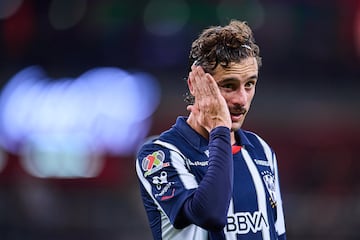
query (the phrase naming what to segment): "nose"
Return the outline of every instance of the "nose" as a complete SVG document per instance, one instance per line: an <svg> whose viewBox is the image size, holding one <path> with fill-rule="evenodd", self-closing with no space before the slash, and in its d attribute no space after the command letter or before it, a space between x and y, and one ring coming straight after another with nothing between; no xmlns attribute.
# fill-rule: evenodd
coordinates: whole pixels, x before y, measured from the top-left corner
<svg viewBox="0 0 360 240"><path fill-rule="evenodd" d="M231 103L234 105L246 106L246 105L248 101L248 97L249 99L248 93L244 87L239 87L234 93L231 99Z"/></svg>

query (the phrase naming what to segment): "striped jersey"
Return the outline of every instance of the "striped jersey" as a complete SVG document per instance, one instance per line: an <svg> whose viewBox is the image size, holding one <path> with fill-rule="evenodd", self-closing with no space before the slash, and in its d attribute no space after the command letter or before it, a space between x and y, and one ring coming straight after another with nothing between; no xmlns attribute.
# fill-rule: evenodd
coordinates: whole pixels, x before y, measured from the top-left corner
<svg viewBox="0 0 360 240"><path fill-rule="evenodd" d="M215 240L219 239L238 240L243 239L254 240L263 239L267 240L286 239L284 217L279 182L277 163L275 154L265 141L255 134L241 129L235 132L236 143L237 147L233 147L232 153L229 138L230 132L220 128L212 130L209 139L205 139L188 125L185 117L178 117L174 126L157 137L144 144L138 152L136 163L136 170L140 185L141 195L154 239L188 240L192 239L201 240Z"/></svg>

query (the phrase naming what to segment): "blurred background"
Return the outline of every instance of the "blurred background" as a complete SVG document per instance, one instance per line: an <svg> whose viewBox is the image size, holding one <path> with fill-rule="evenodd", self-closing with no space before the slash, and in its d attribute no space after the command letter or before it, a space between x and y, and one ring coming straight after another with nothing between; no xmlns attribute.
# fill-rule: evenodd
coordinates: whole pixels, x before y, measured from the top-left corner
<svg viewBox="0 0 360 240"><path fill-rule="evenodd" d="M178 116L187 114L183 98L186 91L187 59L191 43L204 27L226 23L233 18L248 21L260 46L263 60L256 96L243 128L260 134L276 151L279 165L288 239L344 240L360 238L360 112L360 0L196 0L134 0L92 0L0 0L0 240L10 240L135 239L151 239L145 213L140 199L134 165L136 149L143 140L169 128Z"/></svg>

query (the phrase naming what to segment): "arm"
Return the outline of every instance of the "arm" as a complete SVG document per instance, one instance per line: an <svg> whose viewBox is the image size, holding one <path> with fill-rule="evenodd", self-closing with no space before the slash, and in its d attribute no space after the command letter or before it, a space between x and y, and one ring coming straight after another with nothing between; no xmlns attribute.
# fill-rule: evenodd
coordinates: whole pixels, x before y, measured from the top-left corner
<svg viewBox="0 0 360 240"><path fill-rule="evenodd" d="M160 224L159 219L157 215L160 208L165 213L172 224L176 228L181 229L191 224L195 224L210 231L214 231L223 228L226 221L226 217L232 190L233 167L229 133L229 129L225 127L218 127L210 133L208 170L202 181L198 183L192 173L188 171L184 162L184 157L179 150L174 145L163 142L159 142L156 144L147 144L140 149L136 165L137 174L143 189L143 199L148 215L152 213L156 215L149 216L150 222L155 223L151 220L157 219L156 225ZM151 165L149 159L154 159L154 157L162 162ZM154 181L154 179L159 179L164 172L167 176L161 181ZM157 229L160 227L156 226L151 229ZM149 202L153 204L145 204Z"/></svg>
<svg viewBox="0 0 360 240"><path fill-rule="evenodd" d="M225 226L227 219L226 217L232 193L233 175L233 167L230 140L230 130L224 127L217 127L210 133L209 152L209 164L207 172L192 196L191 196L185 201L183 206L175 223L175 227L182 227L192 223L208 230L220 230Z"/></svg>
<svg viewBox="0 0 360 240"><path fill-rule="evenodd" d="M231 140L230 135L231 121L229 111L225 100L222 96L215 81L211 75L204 72L202 68L198 66L193 66L192 71L189 75L189 88L191 92L195 97L195 104L187 107L191 112L189 119L189 124L201 134L205 131L209 136L209 164L207 172L192 196L185 201L175 222L175 227L177 227L191 223L198 225L207 230L219 230L223 228L227 221L227 213L232 193L233 175L233 166L231 148Z"/></svg>

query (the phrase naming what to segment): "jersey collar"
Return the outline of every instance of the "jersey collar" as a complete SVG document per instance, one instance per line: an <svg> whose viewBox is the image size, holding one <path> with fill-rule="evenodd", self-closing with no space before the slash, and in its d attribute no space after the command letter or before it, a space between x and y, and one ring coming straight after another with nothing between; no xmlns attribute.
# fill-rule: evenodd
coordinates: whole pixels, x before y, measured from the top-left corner
<svg viewBox="0 0 360 240"><path fill-rule="evenodd" d="M241 129L240 129L235 132L235 136L237 144L241 146L246 146L244 147L248 146L254 148L253 144L252 144L248 138L245 133L247 132Z"/></svg>
<svg viewBox="0 0 360 240"><path fill-rule="evenodd" d="M187 124L186 119L187 121L187 117L181 116L179 116L176 121L175 125L172 127L179 129L179 133L184 136L185 139L194 147L203 151L207 149L208 145L208 140L199 134ZM235 132L236 141L238 145L243 146L248 146L253 147L253 146L247 137L244 130L240 129Z"/></svg>
<svg viewBox="0 0 360 240"><path fill-rule="evenodd" d="M184 139L191 145L195 148L204 151L207 149L208 144L208 140L199 134L192 128L191 129L190 125L186 122L188 118L189 117L179 116L176 121L176 123L174 126L174 128L178 129L180 134L183 135Z"/></svg>

